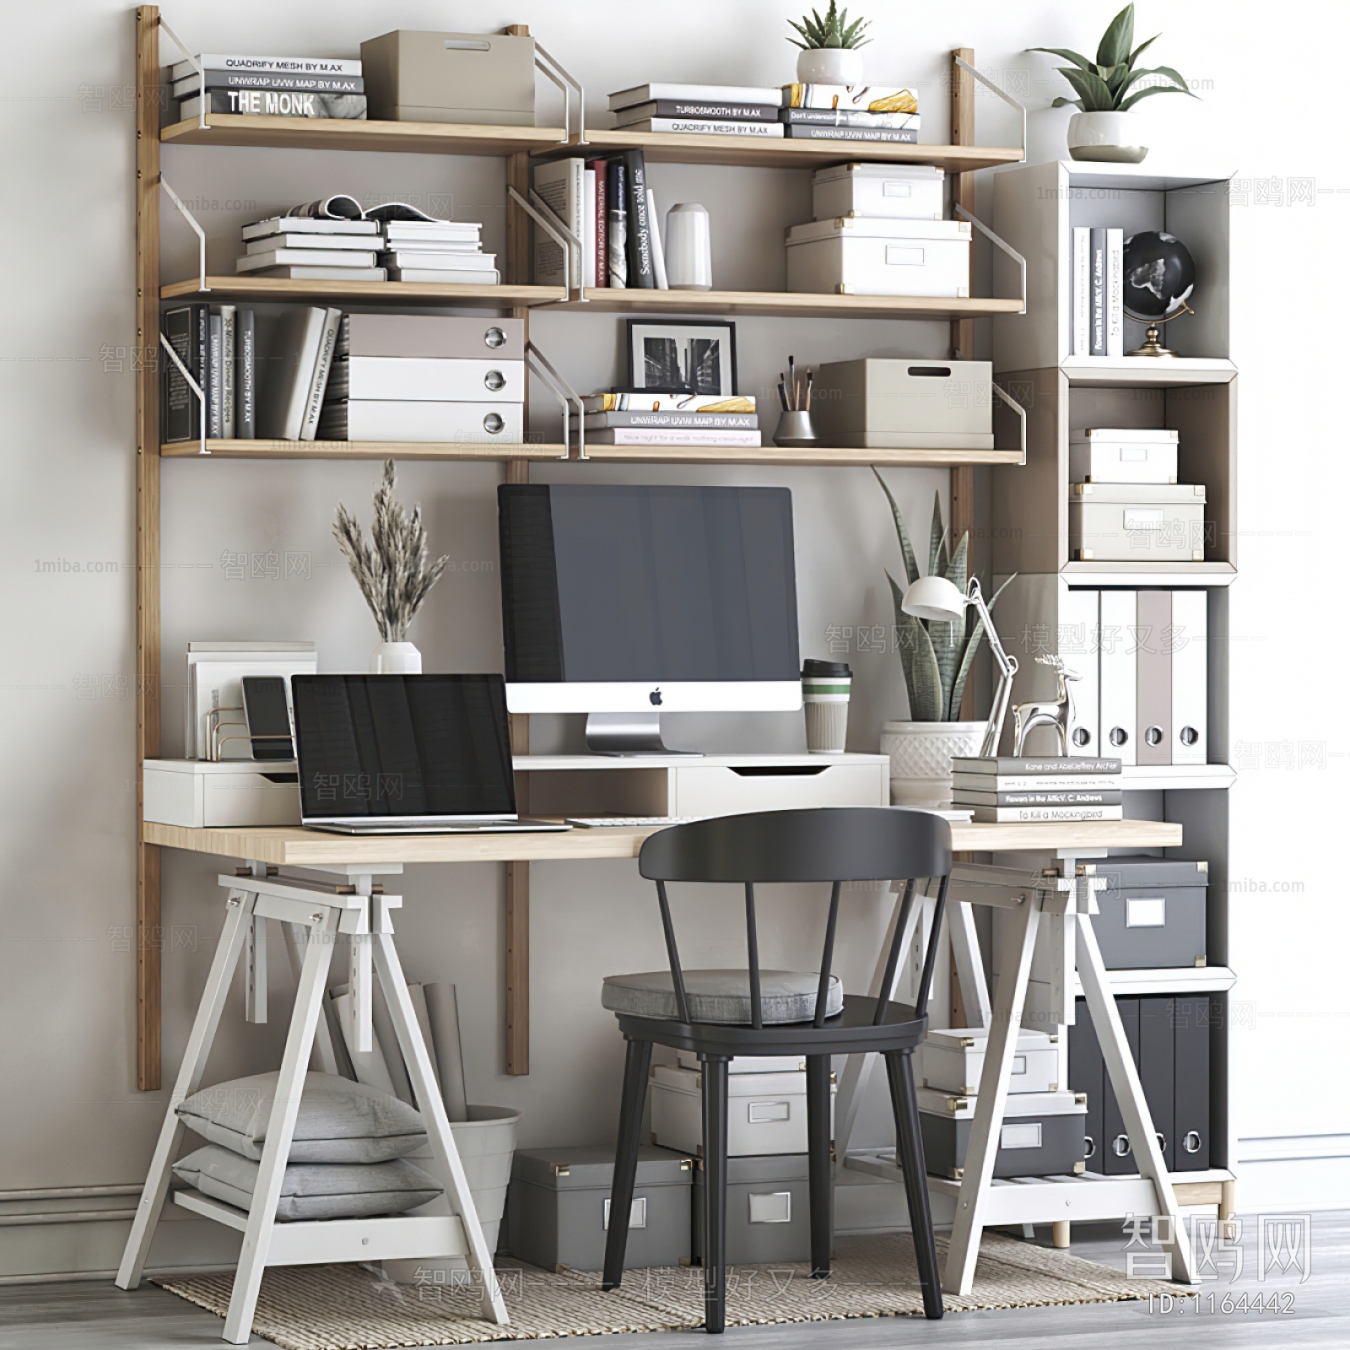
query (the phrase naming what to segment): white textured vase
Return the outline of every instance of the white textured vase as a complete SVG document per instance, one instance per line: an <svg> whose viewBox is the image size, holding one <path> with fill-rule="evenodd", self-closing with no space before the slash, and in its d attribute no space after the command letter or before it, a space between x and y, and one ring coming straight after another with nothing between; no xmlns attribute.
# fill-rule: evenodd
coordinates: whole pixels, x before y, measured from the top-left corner
<svg viewBox="0 0 1350 1350"><path fill-rule="evenodd" d="M979 754L987 722L934 722L888 721L882 724L880 752L889 756L891 799L893 805L950 809L952 801L952 759L956 756L974 756Z"/></svg>
<svg viewBox="0 0 1350 1350"><path fill-rule="evenodd" d="M864 66L862 54L858 49L826 47L801 50L797 58L797 79L799 83L831 85L855 86L864 84Z"/></svg>
<svg viewBox="0 0 1350 1350"><path fill-rule="evenodd" d="M697 203L680 203L671 207L666 218L665 255L666 271L669 289L709 290L712 286L710 217L705 207Z"/></svg>
<svg viewBox="0 0 1350 1350"><path fill-rule="evenodd" d="M406 642L380 643L372 650L368 672L374 674L422 674L422 655L414 643Z"/></svg>
<svg viewBox="0 0 1350 1350"><path fill-rule="evenodd" d="M1067 142L1071 158L1080 161L1139 163L1146 157L1149 147L1138 145L1139 121L1132 112L1107 111L1077 112L1070 119L1067 131Z"/></svg>

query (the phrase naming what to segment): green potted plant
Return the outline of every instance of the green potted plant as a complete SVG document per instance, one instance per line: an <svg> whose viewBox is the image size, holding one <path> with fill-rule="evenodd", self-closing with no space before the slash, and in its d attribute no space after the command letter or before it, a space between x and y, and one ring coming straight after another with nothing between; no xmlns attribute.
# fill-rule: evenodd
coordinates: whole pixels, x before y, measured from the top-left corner
<svg viewBox="0 0 1350 1350"><path fill-rule="evenodd" d="M788 20L791 27L800 35L800 39L789 37L788 41L801 48L797 61L797 79L799 83L853 86L865 83L862 57L858 49L871 40L863 35L870 22L864 18L849 22L847 9L838 10L836 0L831 0L824 18L815 10L798 21Z"/></svg>
<svg viewBox="0 0 1350 1350"><path fill-rule="evenodd" d="M880 751L890 757L891 799L897 805L950 808L952 796L952 758L979 755L988 721L961 721L960 711L967 680L984 634L984 623L969 610L958 624L915 618L901 609L905 593L920 577L914 550L897 502L875 467L873 471L890 505L907 577L904 587L886 570L894 605L896 642L909 704L909 719L883 722ZM939 494L935 494L926 574L941 575L964 593L968 577L969 535L963 535L954 552L949 553ZM987 603L991 612L1007 581Z"/></svg>
<svg viewBox="0 0 1350 1350"><path fill-rule="evenodd" d="M421 653L408 638L408 626L448 562L447 555L429 563L426 535L419 504L408 515L395 497L396 479L395 462L391 459L385 462L381 484L374 494L371 539L367 543L360 524L340 503L333 533L375 620L382 640L371 653L370 673L410 674L421 673Z"/></svg>
<svg viewBox="0 0 1350 1350"><path fill-rule="evenodd" d="M1059 69L1077 97L1056 97L1052 107L1073 106L1080 110L1070 120L1067 137L1069 151L1074 160L1138 163L1146 157L1149 148L1138 143L1140 137L1130 112L1145 96L1176 92L1195 97L1182 76L1172 67L1137 68L1136 61L1160 34L1134 48L1134 3L1129 4L1115 17L1102 37L1094 61L1072 50L1041 47L1029 49L1054 55L1072 63ZM1136 88L1144 78L1155 82Z"/></svg>

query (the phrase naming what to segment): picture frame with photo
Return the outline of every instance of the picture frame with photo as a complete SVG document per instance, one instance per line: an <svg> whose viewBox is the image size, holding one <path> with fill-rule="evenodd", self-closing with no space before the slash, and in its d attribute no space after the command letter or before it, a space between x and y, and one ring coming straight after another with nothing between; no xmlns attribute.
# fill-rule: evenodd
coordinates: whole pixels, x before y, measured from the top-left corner
<svg viewBox="0 0 1350 1350"><path fill-rule="evenodd" d="M628 383L630 388L688 392L724 396L734 395L737 391L735 324L729 321L629 319L628 324Z"/></svg>

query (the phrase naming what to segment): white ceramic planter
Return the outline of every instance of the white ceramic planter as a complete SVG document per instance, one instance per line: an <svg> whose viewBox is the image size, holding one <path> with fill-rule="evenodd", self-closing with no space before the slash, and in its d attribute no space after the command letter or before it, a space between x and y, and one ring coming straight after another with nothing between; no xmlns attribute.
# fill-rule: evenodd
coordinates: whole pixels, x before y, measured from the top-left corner
<svg viewBox="0 0 1350 1350"><path fill-rule="evenodd" d="M706 208L699 203L680 203L671 207L666 218L665 257L669 289L710 290L712 285L710 217Z"/></svg>
<svg viewBox="0 0 1350 1350"><path fill-rule="evenodd" d="M1140 163L1148 153L1148 147L1137 144L1139 124L1133 112L1104 111L1080 112L1070 118L1067 133L1067 144L1072 158L1081 161Z"/></svg>
<svg viewBox="0 0 1350 1350"><path fill-rule="evenodd" d="M451 1130L464 1167L470 1190L489 1252L495 1252L506 1199L521 1112L513 1108L469 1104L469 1120L451 1123ZM468 1263L463 1257L441 1260L400 1260L383 1262L386 1275L400 1283L419 1283L418 1269L424 1272L420 1279L423 1283L431 1272L445 1271L437 1282L458 1283L468 1278ZM427 1168L429 1159L413 1159L414 1164ZM416 1212L434 1212L428 1208Z"/></svg>
<svg viewBox="0 0 1350 1350"><path fill-rule="evenodd" d="M419 649L411 642L379 643L372 651L370 659L369 672L373 674L422 674L422 658Z"/></svg>
<svg viewBox="0 0 1350 1350"><path fill-rule="evenodd" d="M880 752L889 756L892 805L938 808L950 808L952 800L952 757L979 755L987 722L931 722L889 721L882 724Z"/></svg>
<svg viewBox="0 0 1350 1350"><path fill-rule="evenodd" d="M856 49L828 47L802 50L797 57L797 79L799 83L813 84L856 86L864 83L864 67L862 53Z"/></svg>

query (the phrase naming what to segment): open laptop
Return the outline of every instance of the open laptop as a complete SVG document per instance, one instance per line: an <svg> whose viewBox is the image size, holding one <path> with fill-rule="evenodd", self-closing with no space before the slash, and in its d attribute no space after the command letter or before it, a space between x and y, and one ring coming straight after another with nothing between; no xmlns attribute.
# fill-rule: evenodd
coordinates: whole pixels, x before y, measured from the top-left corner
<svg viewBox="0 0 1350 1350"><path fill-rule="evenodd" d="M528 832L566 830L565 824L519 818L516 809L504 685L501 675L428 674L424 675L296 675L291 678L303 826L343 834L433 834L471 832Z"/></svg>

